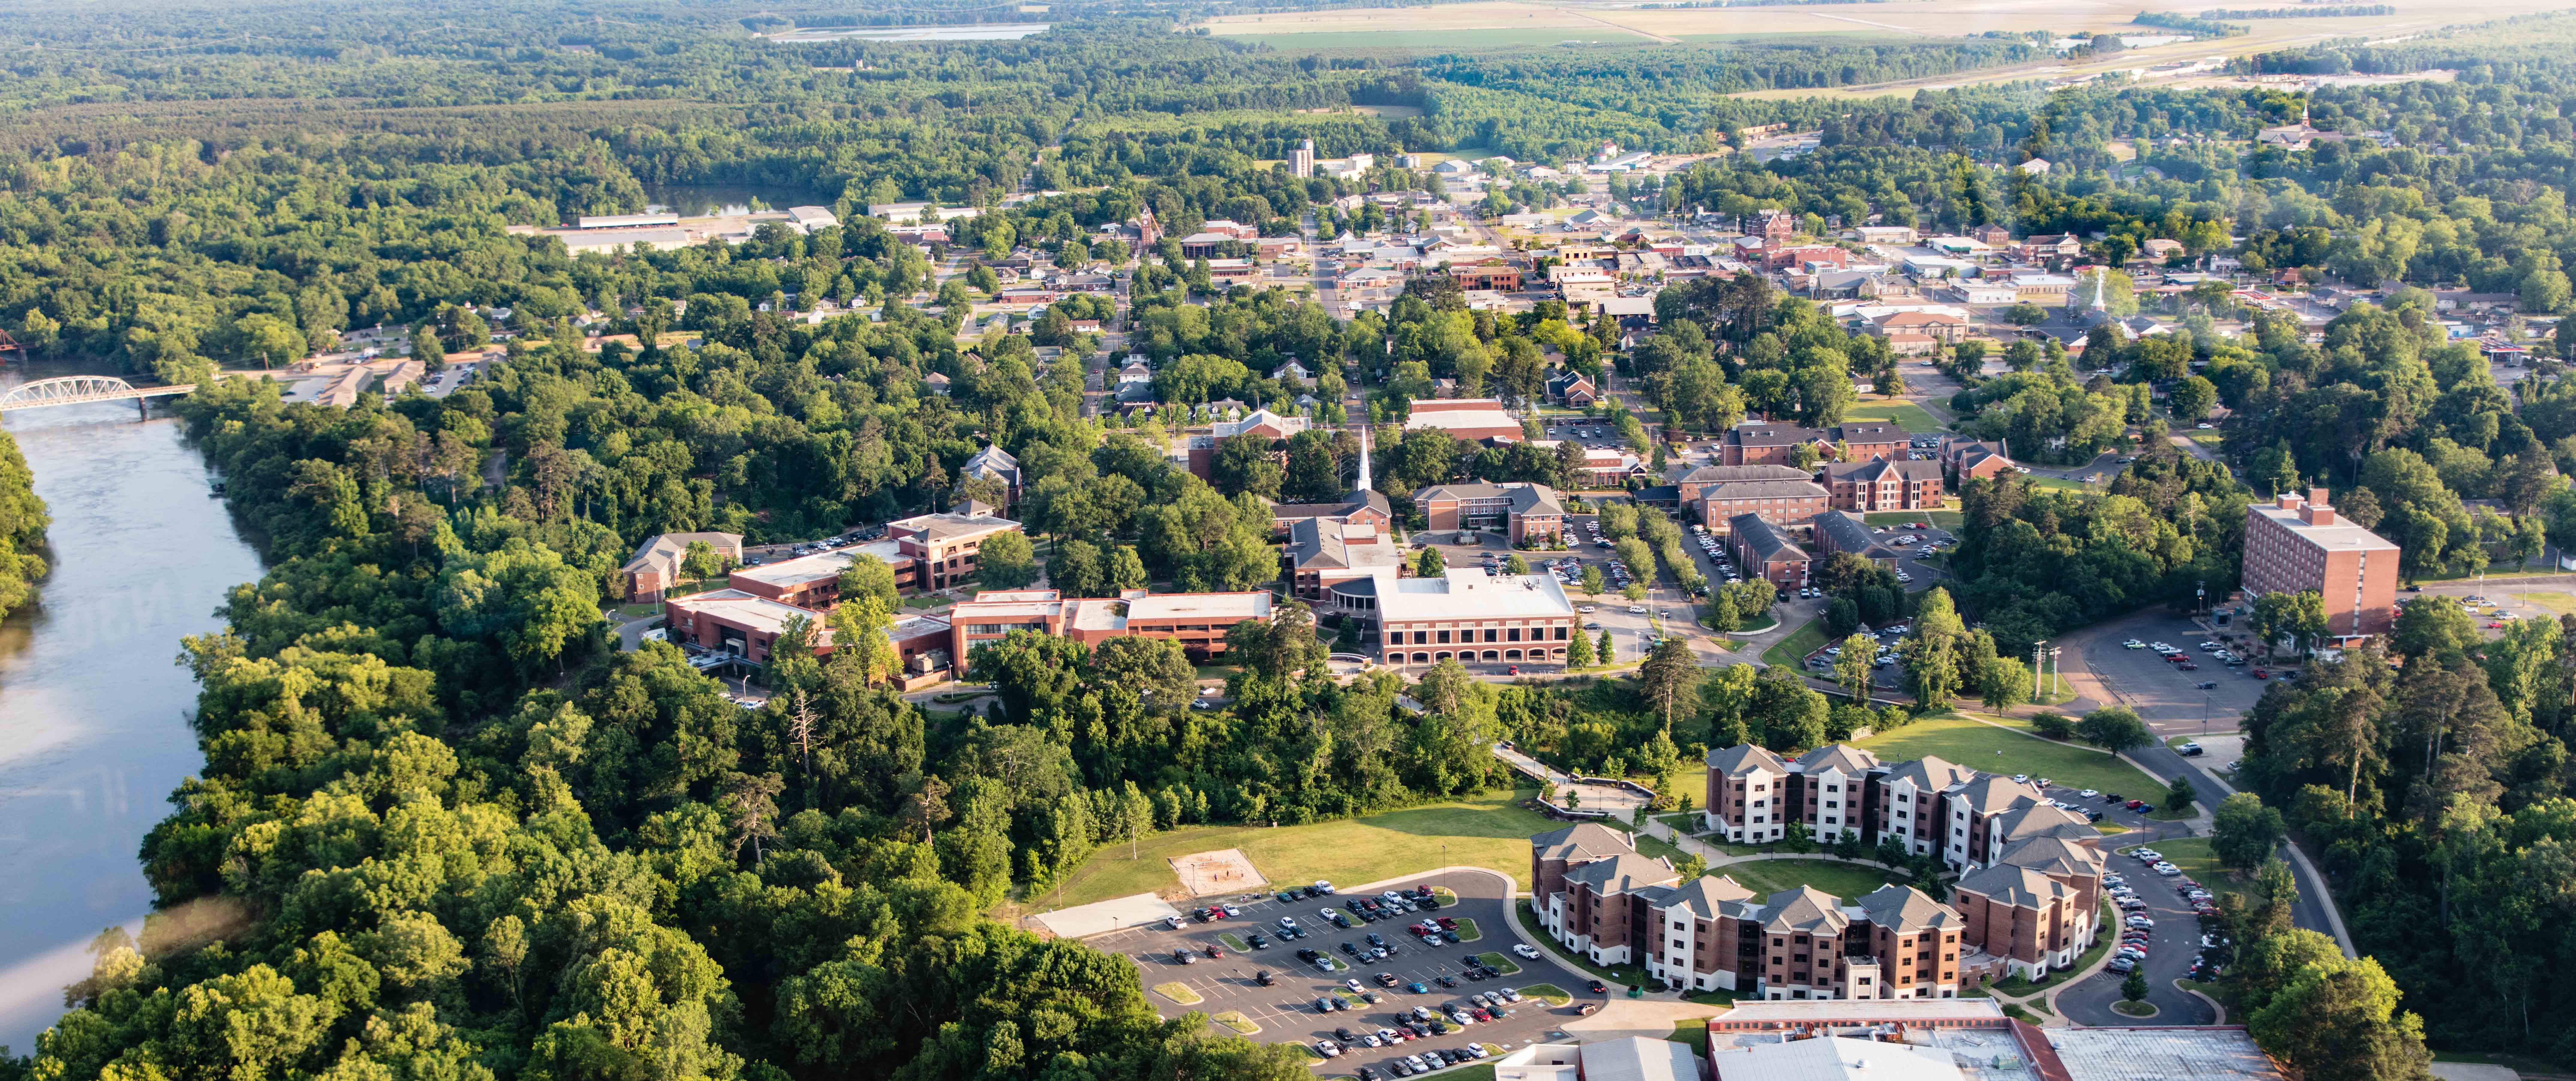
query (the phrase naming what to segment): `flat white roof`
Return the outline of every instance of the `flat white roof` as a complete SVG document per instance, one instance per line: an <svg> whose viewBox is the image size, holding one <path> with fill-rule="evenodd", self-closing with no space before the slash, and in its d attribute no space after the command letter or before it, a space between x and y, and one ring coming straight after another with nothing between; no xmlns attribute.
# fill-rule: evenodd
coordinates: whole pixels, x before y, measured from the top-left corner
<svg viewBox="0 0 2576 1081"><path fill-rule="evenodd" d="M817 553L762 566L742 568L733 572L732 576L775 586L798 585L825 578L835 578L853 562L856 550L845 550Z"/></svg>
<svg viewBox="0 0 2576 1081"><path fill-rule="evenodd" d="M2279 1081L2285 1075L2242 1028L2226 1027L2126 1029L2122 1028L2052 1029L2042 1030L2075 1081L2224 1081L2237 1078Z"/></svg>
<svg viewBox="0 0 2576 1081"><path fill-rule="evenodd" d="M795 618L804 618L813 627L816 644L821 644L828 629L822 617L812 611L733 589L723 589L672 600L668 603L680 608L724 619L758 631L774 634L783 632L788 621Z"/></svg>
<svg viewBox="0 0 2576 1081"><path fill-rule="evenodd" d="M2005 1018L1999 1003L1991 999L1915 999L1911 1000L1835 1000L1742 1002L1712 1019L1713 1023L1863 1023L1888 1019L1918 1021L1945 1020L1960 1021L1989 1020L2001 1023Z"/></svg>
<svg viewBox="0 0 2576 1081"><path fill-rule="evenodd" d="M1407 418L1406 425L1408 430L1431 428L1445 429L1503 427L1519 428L1521 421L1498 406L1482 408L1425 412L1416 411Z"/></svg>
<svg viewBox="0 0 2576 1081"><path fill-rule="evenodd" d="M2301 519L2299 510L2284 510L2273 504L2255 504L2250 509L2255 513L2286 529L2299 538L2316 547L2332 551L2342 550L2365 551L2398 551L2398 546L2338 514L2334 523L2329 525L2311 525Z"/></svg>
<svg viewBox="0 0 2576 1081"><path fill-rule="evenodd" d="M1923 1081L1962 1081L1964 1076L1949 1050L1835 1036L1789 1042L1752 1044L1712 1052L1710 1062L1718 1081Z"/></svg>
<svg viewBox="0 0 2576 1081"><path fill-rule="evenodd" d="M1574 615L1573 608L1553 575L1491 575L1477 568L1452 568L1439 578L1399 578L1393 568L1376 569L1379 608L1383 620L1400 621L1515 618Z"/></svg>
<svg viewBox="0 0 2576 1081"><path fill-rule="evenodd" d="M1128 601L1128 620L1204 618L1211 619L1268 618L1271 608L1271 594L1265 591L1167 594L1149 594Z"/></svg>

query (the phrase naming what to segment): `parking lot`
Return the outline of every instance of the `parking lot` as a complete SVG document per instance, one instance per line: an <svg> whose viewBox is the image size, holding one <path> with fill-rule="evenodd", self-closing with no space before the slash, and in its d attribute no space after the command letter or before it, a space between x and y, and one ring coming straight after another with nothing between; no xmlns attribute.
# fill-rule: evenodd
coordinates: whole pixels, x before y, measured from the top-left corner
<svg viewBox="0 0 2576 1081"><path fill-rule="evenodd" d="M2160 613L2143 613L2088 631L2081 640L2082 663L2161 737L2236 730L2238 717L2255 706L2270 678L2282 670L2261 660L2241 627L2232 627L2214 636L2183 617ZM2129 642L2169 644L2182 650L2193 670L2165 659L2152 648L2127 648ZM2214 651L2198 648L2202 642L2215 642L2246 659L2246 663L2232 667ZM2268 677L2260 680L2252 674L2260 669Z"/></svg>
<svg viewBox="0 0 2576 1081"><path fill-rule="evenodd" d="M2215 1015L2208 1003L2174 988L2173 981L2186 978L2201 950L2200 920L2182 896L2184 878L2160 876L2148 863L2126 854L2106 855L2106 873L2121 876L2142 906L2134 912L2122 911L2120 924L2104 928L2104 934L2120 935L2130 915L2143 915L2155 923L2147 932L2143 965L2150 991L2147 1000L2160 1010L2150 1024L2196 1025L2214 1023ZM2114 1012L2112 1004L2120 1000L2125 974L2108 967L2059 993L2056 1006L2070 1019L2089 1025L2136 1025L2142 1021Z"/></svg>
<svg viewBox="0 0 2576 1081"><path fill-rule="evenodd" d="M1482 992L1547 984L1574 996L1572 1005L1554 1008L1531 996L1506 1006L1511 1016L1374 1049L1354 1039L1329 1067L1338 1076L1368 1065L1391 1077L1390 1063L1430 1048L1460 1049L1477 1042L1505 1051L1553 1038L1583 1003L1602 1000L1586 991L1589 980L1546 959L1516 956L1505 880L1484 872L1445 872L1404 879L1366 892L1429 885L1454 892L1459 901L1432 912L1409 913L1341 929L1323 918L1325 909L1347 913L1344 904L1360 890L1284 904L1268 893L1235 900L1240 916L1205 924L1185 918L1179 931L1153 926L1088 939L1093 947L1135 959L1152 1002L1163 1015L1239 1013L1259 1030L1252 1039L1269 1043L1342 1041L1336 1030L1347 1029L1355 1037L1401 1027L1398 1014L1421 1006L1436 1011ZM1472 924L1475 934L1459 944L1428 948L1404 929L1416 921L1442 916ZM1497 952L1513 966L1494 979L1469 979L1470 957ZM1384 959L1356 964L1344 945L1364 951L1374 933L1396 951ZM1182 1006L1150 990L1166 983L1179 983L1204 1001ZM1245 943L1255 931L1271 940L1267 948L1241 953L1220 939L1228 934ZM1298 949L1314 949L1338 964L1329 975L1295 956ZM1279 918L1294 918L1307 936L1278 941ZM1320 1013L1315 1002L1329 996L1350 1008ZM1173 959L1178 949L1198 958L1187 965ZM1380 986L1379 972L1394 977L1393 987ZM1258 983L1264 971L1275 981L1271 987ZM1208 958L1210 946L1225 956Z"/></svg>

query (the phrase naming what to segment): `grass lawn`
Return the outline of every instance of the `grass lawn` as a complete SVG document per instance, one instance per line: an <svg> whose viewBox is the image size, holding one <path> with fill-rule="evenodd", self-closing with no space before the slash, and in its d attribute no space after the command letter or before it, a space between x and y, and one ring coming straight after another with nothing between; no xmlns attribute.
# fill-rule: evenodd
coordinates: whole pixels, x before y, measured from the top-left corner
<svg viewBox="0 0 2576 1081"><path fill-rule="evenodd" d="M1858 402L1847 408L1844 414L1845 422L1883 421L1893 423L1909 432L1921 434L1945 431L1946 427L1920 406L1905 400L1877 399Z"/></svg>
<svg viewBox="0 0 2576 1081"><path fill-rule="evenodd" d="M646 603L620 605L617 609L618 613L629 618L648 616L660 611L662 607L658 604Z"/></svg>
<svg viewBox="0 0 2576 1081"><path fill-rule="evenodd" d="M1239 1035L1252 1036L1262 1031L1261 1027L1254 1023L1239 1011L1228 1010L1217 1013L1210 1020Z"/></svg>
<svg viewBox="0 0 2576 1081"><path fill-rule="evenodd" d="M2070 787L2143 794L2162 791L2165 786L2129 764L2099 751L2053 743L2028 735L2026 726L1998 727L1964 717L1925 719L1890 732L1875 735L1857 744L1892 762L1933 755L1961 766L2000 773L2044 777Z"/></svg>
<svg viewBox="0 0 2576 1081"><path fill-rule="evenodd" d="M1730 633L1751 634L1766 632L1774 628L1778 621L1774 618L1766 616L1761 618L1758 624L1747 624L1738 627L1736 631Z"/></svg>
<svg viewBox="0 0 2576 1081"><path fill-rule="evenodd" d="M1563 1007L1570 1004L1572 997L1569 992L1552 984L1537 984L1514 988L1523 995L1541 1001L1552 1007Z"/></svg>
<svg viewBox="0 0 2576 1081"><path fill-rule="evenodd" d="M1872 512L1863 516L1865 524L1875 527L1896 526L1915 521L1926 521L1937 528L1955 533L1962 528L1964 521L1962 512L1951 510Z"/></svg>
<svg viewBox="0 0 2576 1081"><path fill-rule="evenodd" d="M1194 1005L1203 1001L1202 997L1180 982L1175 981L1155 985L1152 991L1180 1005Z"/></svg>
<svg viewBox="0 0 2576 1081"><path fill-rule="evenodd" d="M1823 859L1752 860L1716 868L1717 873L1731 876L1760 897L1809 885L1846 900L1855 899L1879 888L1895 876L1876 868Z"/></svg>
<svg viewBox="0 0 2576 1081"><path fill-rule="evenodd" d="M1703 1018L1688 1019L1677 1022L1671 1035L1666 1038L1670 1041L1683 1043L1690 1046L1695 1053L1706 1056L1708 1041L1707 1020Z"/></svg>
<svg viewBox="0 0 2576 1081"><path fill-rule="evenodd" d="M1516 804L1535 790L1523 790L1405 809L1362 818L1288 827L1222 826L1194 827L1150 835L1131 860L1126 846L1105 846L1069 876L1061 891L1025 899L1030 906L1051 909L1175 887L1177 881L1167 861L1174 856L1239 847L1268 880L1281 883L1323 880L1354 884L1394 878L1442 863L1455 865L1488 867L1511 875L1523 890L1528 889L1529 837L1559 825Z"/></svg>
<svg viewBox="0 0 2576 1081"><path fill-rule="evenodd" d="M903 599L903 606L908 608L925 609L933 609L945 606L951 603L953 599L933 594L924 594Z"/></svg>
<svg viewBox="0 0 2576 1081"><path fill-rule="evenodd" d="M1476 956L1489 967L1499 971L1504 976L1514 975L1522 970L1511 957L1499 952L1487 952Z"/></svg>
<svg viewBox="0 0 2576 1081"><path fill-rule="evenodd" d="M1228 948L1239 953L1250 953L1250 946L1244 939L1229 931L1220 933L1219 938L1221 943Z"/></svg>
<svg viewBox="0 0 2576 1081"><path fill-rule="evenodd" d="M1460 942L1471 942L1479 940L1482 936L1479 928L1473 919L1461 917L1456 919L1456 929Z"/></svg>
<svg viewBox="0 0 2576 1081"><path fill-rule="evenodd" d="M1810 621L1767 649L1762 656L1767 664L1799 670L1806 655L1829 644L1821 618Z"/></svg>
<svg viewBox="0 0 2576 1081"><path fill-rule="evenodd" d="M2059 490L2077 492L2089 492L2095 490L2094 486L2065 478L2032 474L2025 478L2032 488Z"/></svg>

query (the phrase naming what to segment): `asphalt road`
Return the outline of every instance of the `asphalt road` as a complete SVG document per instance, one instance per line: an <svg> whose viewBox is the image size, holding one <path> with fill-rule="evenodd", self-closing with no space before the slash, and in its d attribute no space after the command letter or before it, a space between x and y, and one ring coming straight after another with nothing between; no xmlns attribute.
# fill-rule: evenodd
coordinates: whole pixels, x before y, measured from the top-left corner
<svg viewBox="0 0 2576 1081"><path fill-rule="evenodd" d="M1188 921L1177 932L1151 926L1087 940L1096 948L1134 958L1147 988L1179 981L1205 1000L1183 1007L1151 993L1148 998L1165 1017L1237 1010L1261 1030L1250 1038L1269 1043L1298 1042L1310 1047L1345 1026L1357 1034L1396 1026L1396 1014L1419 1005L1435 1008L1496 988L1550 984L1574 996L1574 1005L1557 1008L1530 998L1509 1006L1513 1016L1440 1036L1378 1048L1353 1045L1331 1063L1330 1073L1342 1076L1365 1064L1379 1067L1428 1048L1461 1048L1472 1042L1495 1045L1507 1051L1562 1035L1559 1028L1584 1002L1602 999L1585 991L1589 979L1547 960L1514 956L1506 880L1489 873L1445 872L1402 880L1402 887L1425 883L1457 892L1459 903L1425 915L1473 919L1480 938L1432 950L1402 930L1420 916L1407 915L1342 931L1320 917L1324 908L1340 911L1345 896L1304 899L1291 907L1264 893L1240 905L1242 917L1208 924ZM1310 932L1309 937L1211 961L1204 951L1226 933L1274 932L1282 915L1293 917ZM1296 948L1313 948L1347 964L1341 943L1363 944L1372 931L1396 947L1394 957L1325 975L1294 956ZM1314 1003L1354 978L1383 1001L1325 1015ZM1496 979L1471 982L1463 976L1468 956L1499 951L1522 970ZM1183 966L1172 959L1173 949L1196 950L1201 960ZM1383 989L1371 978L1378 972L1393 973L1399 983ZM1266 969L1278 980L1275 986L1260 987L1255 975ZM1426 993L1409 993L1407 983L1423 982ZM1444 975L1457 983L1454 989L1438 985Z"/></svg>

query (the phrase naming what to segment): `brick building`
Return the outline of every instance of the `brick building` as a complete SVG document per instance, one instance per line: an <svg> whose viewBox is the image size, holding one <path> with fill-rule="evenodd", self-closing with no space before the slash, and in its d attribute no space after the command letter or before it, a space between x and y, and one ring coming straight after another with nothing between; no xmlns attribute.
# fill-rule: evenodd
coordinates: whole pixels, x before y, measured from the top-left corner
<svg viewBox="0 0 2576 1081"><path fill-rule="evenodd" d="M1782 590L1793 590L1805 584L1810 571L1811 556L1773 524L1756 514L1740 514L1726 521L1728 544L1739 570L1746 575L1765 578Z"/></svg>
<svg viewBox="0 0 2576 1081"><path fill-rule="evenodd" d="M1731 990L1740 996L1767 1000L1956 998L1966 953L1967 923L1957 911L1910 887L1890 885L1850 902L1808 886L1760 897L1730 877L1702 877L1685 882L1666 860L1636 854L1626 834L1591 823L1532 837L1533 908L1546 935L1599 964L1636 963L1671 989Z"/></svg>
<svg viewBox="0 0 2576 1081"><path fill-rule="evenodd" d="M1728 430L1719 447L1723 466L1790 465L1801 446L1814 447L1820 460L1842 459L1857 462L1872 458L1904 459L1912 438L1911 433L1892 424L1849 424L1821 429L1749 421Z"/></svg>
<svg viewBox="0 0 2576 1081"><path fill-rule="evenodd" d="M1226 633L1234 624L1270 618L1272 596L1268 591L1156 594L1130 590L1115 598L1067 598L1055 590L986 591L952 609L947 617L952 626L951 651L961 673L966 670L973 647L1025 630L1091 645L1115 637L1144 637L1177 640L1194 661L1223 654Z"/></svg>
<svg viewBox="0 0 2576 1081"><path fill-rule="evenodd" d="M1580 619L1554 575L1492 575L1480 569L1453 568L1437 578L1405 578L1394 567L1379 567L1368 576L1323 584L1324 602L1316 607L1359 621L1375 631L1383 664L1427 666L1451 658L1467 663L1563 663L1571 636L1580 632Z"/></svg>
<svg viewBox="0 0 2576 1081"><path fill-rule="evenodd" d="M1956 481L1963 482L1969 479L1990 477L2016 466L2010 458L2003 442L1952 437L1944 441L1939 453L1943 466Z"/></svg>
<svg viewBox="0 0 2576 1081"><path fill-rule="evenodd" d="M1830 744L1789 760L1750 744L1711 750L1701 815L1705 828L1732 843L1767 843L1795 829L1825 843L1845 832L1858 832L1860 842L1874 847L1883 837L1896 837L1912 854L1939 854L1950 868L1964 870L1996 863L1995 856L2034 839L2053 838L2079 844L2100 835L2084 818L2051 805L2034 786L2000 775L1979 773L1933 757L1886 764L1864 749Z"/></svg>
<svg viewBox="0 0 2576 1081"><path fill-rule="evenodd" d="M1539 538L1562 539L1565 511L1553 488L1524 481L1500 484L1478 482L1435 486L1416 493L1415 503L1424 514L1428 531L1490 530L1504 533L1517 546Z"/></svg>
<svg viewBox="0 0 2576 1081"><path fill-rule="evenodd" d="M1686 506L1696 504L1707 489L1716 485L1745 481L1813 481L1813 472L1786 465L1757 465L1676 467L1667 475L1677 490L1679 504Z"/></svg>
<svg viewBox="0 0 2576 1081"><path fill-rule="evenodd" d="M1877 541L1873 532L1859 517L1847 511L1831 510L1816 514L1809 522L1811 535L1820 556L1828 559L1836 553L1850 552L1891 568L1902 558L1902 553Z"/></svg>
<svg viewBox="0 0 2576 1081"><path fill-rule="evenodd" d="M912 517L888 523L887 532L895 544L898 557L913 564L915 583L922 589L935 590L958 584L976 572L981 545L996 534L1021 531L1019 522L984 514L946 512Z"/></svg>
<svg viewBox="0 0 2576 1081"><path fill-rule="evenodd" d="M1404 557L1388 529L1378 523L1312 516L1293 521L1283 555L1286 574L1296 597L1312 602L1324 600L1329 585L1372 575L1381 569L1400 569Z"/></svg>
<svg viewBox="0 0 2576 1081"><path fill-rule="evenodd" d="M719 653L727 653L756 664L765 664L778 638L800 619L807 629L807 645L816 655L828 655L837 645L824 613L730 588L663 600L667 640ZM944 654L950 644L950 625L938 617L914 617L897 621L886 630L905 671L912 671L916 657L934 653Z"/></svg>
<svg viewBox="0 0 2576 1081"><path fill-rule="evenodd" d="M656 535L642 543L622 570L627 585L626 600L635 603L652 603L661 600L665 592L683 580L686 549L691 542L706 542L727 568L742 561L741 535L716 532L687 532Z"/></svg>
<svg viewBox="0 0 2576 1081"><path fill-rule="evenodd" d="M1701 522L1717 528L1739 516L1753 516L1782 528L1802 525L1829 505L1829 490L1807 479L1730 481L1698 486L1697 498L1689 504Z"/></svg>
<svg viewBox="0 0 2576 1081"><path fill-rule="evenodd" d="M2277 592L2320 592L2333 645L2388 632L2395 618L2399 547L2334 512L2324 488L2311 489L2304 499L2294 493L2280 493L2273 502L2249 505L2245 529L2241 586L2248 597Z"/></svg>
<svg viewBox="0 0 2576 1081"><path fill-rule="evenodd" d="M1833 509L1866 512L1897 510L1936 509L1942 506L1945 497L1942 465L1936 461L1895 459L1873 457L1859 462L1827 464L1823 469L1824 485L1829 491Z"/></svg>

